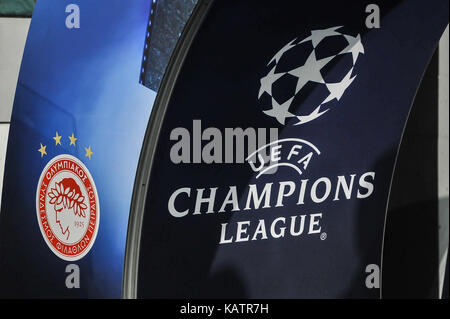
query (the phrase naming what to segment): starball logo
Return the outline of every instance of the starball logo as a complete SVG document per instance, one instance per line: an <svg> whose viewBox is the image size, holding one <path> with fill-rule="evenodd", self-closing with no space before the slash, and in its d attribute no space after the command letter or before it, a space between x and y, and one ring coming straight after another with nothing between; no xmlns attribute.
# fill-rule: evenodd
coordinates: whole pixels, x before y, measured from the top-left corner
<svg viewBox="0 0 450 319"><path fill-rule="evenodd" d="M278 139L278 131L271 130L270 139L265 143L255 143L255 131L249 131L244 135L253 137L253 142L244 161L254 173L254 183L249 182L247 186L206 187L200 188L183 187L173 191L168 201L168 212L175 218L186 218L190 216L206 214L236 214L245 212L271 210L270 220L262 215L257 222L248 220L221 224L219 244L227 244L290 237L316 236L322 240L328 239L322 227L324 215L319 206L327 201L362 200L369 198L374 192L375 172L351 172L345 175L325 176L312 180L306 177L307 169L316 158L326 156L319 147L301 136L290 136ZM321 119L344 95L356 78L355 67L364 50L360 35L349 35L338 31L343 27L338 26L329 28L311 31L310 35L301 40L295 39L283 46L267 63L268 73L260 79L260 87L257 93L257 100L264 114L276 121L275 125L302 127L308 123ZM182 155L191 136L186 129L178 128L172 131L171 140L176 141L171 150L171 157L173 164L191 163L190 157ZM197 143L193 162L200 163L203 157L205 163L231 163L231 156L212 158L204 155ZM288 216L282 213L274 217L280 208L300 209L302 205L317 207L316 211ZM264 182L272 175L275 179L278 169L291 170L292 179L274 182L256 183L265 175ZM198 141L203 136L216 138L220 143L222 136L218 129L208 128L202 135L198 122L195 130ZM337 68L339 74L330 79L326 73L341 59L346 59L347 69ZM312 84L319 87L314 89L322 94L310 94ZM336 50L336 40L345 46ZM299 59L297 54L304 55L304 60ZM305 107L308 103L314 107L309 109ZM211 142L209 149L213 148L215 144ZM229 132L237 132L230 128ZM243 163L241 155L239 163ZM190 149L185 154L191 154Z"/></svg>

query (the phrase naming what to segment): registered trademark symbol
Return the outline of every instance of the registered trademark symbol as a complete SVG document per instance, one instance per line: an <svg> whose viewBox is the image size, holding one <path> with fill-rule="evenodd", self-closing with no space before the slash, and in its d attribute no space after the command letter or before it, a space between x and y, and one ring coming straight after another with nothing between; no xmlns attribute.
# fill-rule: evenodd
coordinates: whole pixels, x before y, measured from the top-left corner
<svg viewBox="0 0 450 319"><path fill-rule="evenodd" d="M325 232L321 233L320 238L322 241L326 240L327 238L327 234L328 233Z"/></svg>

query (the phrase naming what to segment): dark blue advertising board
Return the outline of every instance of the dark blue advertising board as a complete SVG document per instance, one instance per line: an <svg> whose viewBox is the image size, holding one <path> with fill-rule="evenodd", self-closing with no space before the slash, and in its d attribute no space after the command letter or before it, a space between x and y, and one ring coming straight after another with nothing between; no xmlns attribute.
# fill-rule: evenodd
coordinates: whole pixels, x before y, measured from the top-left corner
<svg viewBox="0 0 450 319"><path fill-rule="evenodd" d="M0 297L171 298L378 298L382 295L381 278L385 221L395 160L417 87L448 20L448 1L379 1L376 6L360 1L337 2L333 1L182 1L156 0L60 1L40 0L36 6L25 50L14 105L7 154L0 221ZM80 277L77 288L68 281L76 271Z"/></svg>

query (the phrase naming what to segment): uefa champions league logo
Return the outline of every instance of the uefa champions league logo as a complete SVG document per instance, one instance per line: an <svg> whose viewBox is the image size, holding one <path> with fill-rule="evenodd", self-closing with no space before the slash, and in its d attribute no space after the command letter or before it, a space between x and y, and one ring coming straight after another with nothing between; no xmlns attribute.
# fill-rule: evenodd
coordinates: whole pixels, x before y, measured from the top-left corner
<svg viewBox="0 0 450 319"><path fill-rule="evenodd" d="M271 98L271 108L263 111L267 115L276 119L280 124L285 125L288 118L297 117L297 122L293 125L300 125L315 120L330 110L327 104L334 100L339 101L355 79L354 68L360 54L364 54L364 50L359 33L356 37L342 33L338 31L343 26L339 26L326 29L311 31L311 35L300 41L296 39L292 40L276 53L267 65L270 67L269 73L260 80L260 88L257 99L261 99L265 93ZM317 105L314 110L308 113L294 114L291 112L294 100L297 95L302 93L302 91L309 82L314 82L325 86L329 94L322 100L317 101ZM341 76L339 81L335 82L328 81L324 78L323 69L337 58L347 56L351 57L352 62L351 67ZM311 51L303 65L297 66L287 70L279 71L279 66L293 48L303 45ZM279 101L274 95L274 89L278 82L286 77L292 77L296 78L296 83L295 88L284 101ZM339 37L345 40L346 46L341 50L332 53L328 56L319 58L317 51L318 47L328 40L335 37Z"/></svg>

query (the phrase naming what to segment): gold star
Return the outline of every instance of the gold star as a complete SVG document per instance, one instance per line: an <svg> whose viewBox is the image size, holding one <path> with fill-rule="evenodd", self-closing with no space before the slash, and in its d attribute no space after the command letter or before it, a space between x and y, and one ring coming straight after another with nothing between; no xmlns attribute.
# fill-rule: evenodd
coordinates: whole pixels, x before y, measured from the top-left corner
<svg viewBox="0 0 450 319"><path fill-rule="evenodd" d="M91 157L93 153L91 150L91 146L88 147L90 148L85 148L86 152L85 156L89 158L91 161Z"/></svg>
<svg viewBox="0 0 450 319"><path fill-rule="evenodd" d="M59 136L58 133L59 132L56 132L56 136L52 138L56 141L55 142L56 147L57 145L61 145L61 137L63 136Z"/></svg>
<svg viewBox="0 0 450 319"><path fill-rule="evenodd" d="M41 146L39 150L37 151L41 153L41 158L45 155L47 155L46 150L46 146L43 146L40 142L40 146Z"/></svg>
<svg viewBox="0 0 450 319"><path fill-rule="evenodd" d="M69 137L70 141L70 145L69 146L73 145L76 146L76 140L79 138L75 138L73 132L71 137L70 135Z"/></svg>

